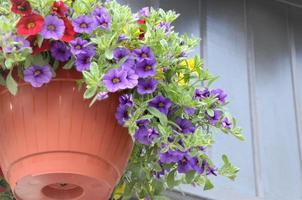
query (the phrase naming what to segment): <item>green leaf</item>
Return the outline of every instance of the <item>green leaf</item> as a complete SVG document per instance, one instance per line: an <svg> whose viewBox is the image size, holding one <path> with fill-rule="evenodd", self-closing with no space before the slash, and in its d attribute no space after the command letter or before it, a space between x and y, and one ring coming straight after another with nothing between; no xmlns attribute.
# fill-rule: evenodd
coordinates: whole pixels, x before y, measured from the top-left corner
<svg viewBox="0 0 302 200"><path fill-rule="evenodd" d="M17 83L13 78L11 74L11 72L10 72L7 77L6 81L6 85L10 93L15 96L17 93L18 87Z"/></svg>
<svg viewBox="0 0 302 200"><path fill-rule="evenodd" d="M209 190L213 188L214 188L214 186L210 180L208 179L206 179L204 187L204 190Z"/></svg>
<svg viewBox="0 0 302 200"><path fill-rule="evenodd" d="M162 113L157 109L152 107L149 107L148 110L151 114L158 118L159 118L160 121L163 126L167 126L168 122L168 119L166 115Z"/></svg>
<svg viewBox="0 0 302 200"><path fill-rule="evenodd" d="M224 161L224 165L219 169L219 174L228 178L231 180L235 180L236 176L240 169L232 165L227 156L223 154L222 159Z"/></svg>
<svg viewBox="0 0 302 200"><path fill-rule="evenodd" d="M213 110L211 109L207 109L206 113L207 111L207 113L210 117L214 117L215 114Z"/></svg>
<svg viewBox="0 0 302 200"><path fill-rule="evenodd" d="M41 35L38 35L37 40L39 49L41 47L43 43L43 41L44 40Z"/></svg>
<svg viewBox="0 0 302 200"><path fill-rule="evenodd" d="M153 199L156 200L171 200L167 197L163 196L154 196Z"/></svg>
<svg viewBox="0 0 302 200"><path fill-rule="evenodd" d="M63 69L71 69L73 67L75 60L73 57L63 66Z"/></svg>
<svg viewBox="0 0 302 200"><path fill-rule="evenodd" d="M108 60L112 60L113 58L113 50L109 48L108 49L107 48L105 52L105 56Z"/></svg>
<svg viewBox="0 0 302 200"><path fill-rule="evenodd" d="M96 93L97 91L97 87L91 87L93 88L89 88L85 91L84 96L85 99L89 99L93 97Z"/></svg>
<svg viewBox="0 0 302 200"><path fill-rule="evenodd" d="M176 184L175 178L176 176L176 170L173 170L167 177L167 184L169 188L173 188Z"/></svg>
<svg viewBox="0 0 302 200"><path fill-rule="evenodd" d="M0 74L0 85L6 86L6 82L2 74Z"/></svg>
<svg viewBox="0 0 302 200"><path fill-rule="evenodd" d="M185 178L187 184L191 184L194 179L194 178L196 174L196 172L194 171L188 171L190 172L186 173Z"/></svg>

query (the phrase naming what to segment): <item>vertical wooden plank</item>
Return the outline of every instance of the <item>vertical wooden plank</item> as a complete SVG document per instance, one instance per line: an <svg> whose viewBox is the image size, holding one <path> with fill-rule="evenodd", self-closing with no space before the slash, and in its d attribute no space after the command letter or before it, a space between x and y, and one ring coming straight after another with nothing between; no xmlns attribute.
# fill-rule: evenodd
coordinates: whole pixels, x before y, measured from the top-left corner
<svg viewBox="0 0 302 200"><path fill-rule="evenodd" d="M286 7L281 3L274 1L248 0L248 12L254 38L254 43L256 86L256 93L258 113L260 140L260 146L262 170L265 175L263 179L265 199L299 199L302 195L301 172L298 157L298 149L293 96L293 92L291 76L291 69L290 50L288 47L287 18Z"/></svg>
<svg viewBox="0 0 302 200"><path fill-rule="evenodd" d="M291 52L292 64L292 76L294 89L295 107L297 127L298 137L298 141L300 153L300 169L302 172L302 36L301 38L302 32L302 8L297 8L291 7L288 9L289 17L289 36Z"/></svg>
<svg viewBox="0 0 302 200"><path fill-rule="evenodd" d="M244 2L240 0L231 0L227 1L213 0L207 0L207 36L206 40L207 46L207 64L211 72L220 76L220 78L214 87L225 89L229 96L228 97L231 101L230 110L238 119L238 123L243 127L246 140L245 142L241 142L231 137L218 133L216 137L217 142L213 149L213 156L217 163L221 163L221 154L225 153L229 155L234 164L241 167L238 179L233 183L223 178L217 178L216 183L217 187L222 188L227 188L241 194L255 196L255 185L253 165L253 155L251 139L251 124L249 100L248 72L247 63L247 52L245 28L244 7ZM249 159L243 159L242 155Z"/></svg>

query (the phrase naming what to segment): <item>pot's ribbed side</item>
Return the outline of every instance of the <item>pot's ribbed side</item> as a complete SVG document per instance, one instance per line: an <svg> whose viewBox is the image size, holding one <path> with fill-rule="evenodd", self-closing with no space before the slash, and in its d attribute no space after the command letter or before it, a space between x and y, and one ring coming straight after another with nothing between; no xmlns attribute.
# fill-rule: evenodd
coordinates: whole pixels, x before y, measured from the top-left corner
<svg viewBox="0 0 302 200"><path fill-rule="evenodd" d="M40 88L36 89L26 84L21 84L16 97L2 91L0 97L0 164L5 176L13 188L17 188L21 195L20 199L26 200L26 191L30 184L37 185L31 189L39 188L39 192L48 185L59 184L64 188L68 184L80 185L79 181L74 181L78 178L81 182L86 181L95 184L105 185L107 193L103 198L107 198L124 171L132 149L132 140L125 129L118 125L114 116L118 102L117 96L111 96L106 100L97 103L89 109L89 101L83 101L83 91L79 91L75 82L70 75L60 78ZM36 197L31 196L28 200L49 199L43 196ZM50 193L59 192L51 188L41 196ZM56 199L64 199L66 194L63 194ZM84 195L74 189L74 194ZM85 183L79 186L85 190ZM53 181L66 181L61 184ZM88 197L82 196L83 200ZM64 179L65 175L69 176Z"/></svg>

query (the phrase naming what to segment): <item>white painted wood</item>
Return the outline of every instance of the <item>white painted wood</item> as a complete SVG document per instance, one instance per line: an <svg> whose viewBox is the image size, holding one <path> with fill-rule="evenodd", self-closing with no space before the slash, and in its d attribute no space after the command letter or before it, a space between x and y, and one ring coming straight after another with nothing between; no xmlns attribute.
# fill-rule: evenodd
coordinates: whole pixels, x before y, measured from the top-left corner
<svg viewBox="0 0 302 200"><path fill-rule="evenodd" d="M265 198L270 199L285 199L296 200L300 199L302 195L301 190L302 186L301 179L301 167L299 161L299 153L297 142L297 132L295 118L291 72L290 50L288 46L287 21L286 8L283 4L270 1L254 0L250 0L248 4L250 23L253 29L255 53L256 79L256 96L257 100L260 140L260 146L262 170L265 175L263 178Z"/></svg>

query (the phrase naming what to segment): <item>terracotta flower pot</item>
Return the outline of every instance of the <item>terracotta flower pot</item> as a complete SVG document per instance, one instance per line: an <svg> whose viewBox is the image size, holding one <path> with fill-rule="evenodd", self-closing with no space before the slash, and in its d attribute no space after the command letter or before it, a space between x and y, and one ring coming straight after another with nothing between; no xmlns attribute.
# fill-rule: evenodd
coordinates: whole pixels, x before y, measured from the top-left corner
<svg viewBox="0 0 302 200"><path fill-rule="evenodd" d="M106 100L97 103L89 109L89 101L83 100L83 90L79 91L75 79L80 75L76 72L61 71L57 73L57 78L41 88L36 89L25 83L20 83L17 96L12 96L5 88L0 89L0 164L3 172L10 185L17 199L22 200L74 200L108 200L113 189L119 180L123 173L132 150L133 142L126 129L118 125L114 116L118 102L118 98L115 94Z"/></svg>

